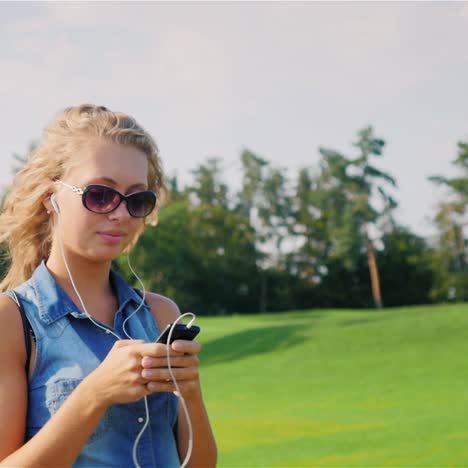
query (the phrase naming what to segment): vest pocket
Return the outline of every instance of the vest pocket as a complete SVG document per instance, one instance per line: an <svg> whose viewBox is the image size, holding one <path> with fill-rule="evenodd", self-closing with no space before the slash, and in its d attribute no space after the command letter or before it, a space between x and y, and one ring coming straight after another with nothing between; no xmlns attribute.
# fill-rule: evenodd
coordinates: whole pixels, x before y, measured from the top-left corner
<svg viewBox="0 0 468 468"><path fill-rule="evenodd" d="M82 379L64 379L47 384L46 393L46 406L51 416L57 412L58 410L79 384L81 383ZM92 443L100 439L104 434L110 430L112 425L111 420L111 411L107 410L95 430L87 441L87 444Z"/></svg>

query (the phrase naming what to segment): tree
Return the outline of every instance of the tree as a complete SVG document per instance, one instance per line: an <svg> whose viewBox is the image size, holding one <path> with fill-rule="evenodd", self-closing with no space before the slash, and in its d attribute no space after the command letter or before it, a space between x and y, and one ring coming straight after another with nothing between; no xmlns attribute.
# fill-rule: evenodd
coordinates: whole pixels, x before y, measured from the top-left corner
<svg viewBox="0 0 468 468"><path fill-rule="evenodd" d="M188 188L188 192L194 194L199 204L203 205L220 206L227 207L228 203L227 197L228 193L228 187L222 180L221 162L220 158L212 158L207 159L206 163L197 165L199 166L191 172L194 176L194 181L192 186Z"/></svg>
<svg viewBox="0 0 468 468"><path fill-rule="evenodd" d="M412 233L407 229L396 225L393 230L384 233L382 239L383 249L377 252L377 259L379 264L380 278L386 286L386 306L392 306L422 304L431 302L430 292L433 285L433 275L432 264L434 252L424 239Z"/></svg>
<svg viewBox="0 0 468 468"><path fill-rule="evenodd" d="M293 274L297 274L299 278L307 283L311 288L319 284L328 272L326 264L330 254L331 244L331 238L328 231L328 223L331 212L327 211L327 204L330 200L331 191L323 190L318 173L314 174L310 168L301 168L298 173L294 194L291 201L293 221L291 228L291 234L295 237L297 246L287 259L289 271Z"/></svg>
<svg viewBox="0 0 468 468"><path fill-rule="evenodd" d="M437 208L437 212L434 218L434 224L436 225L438 232L435 242L435 250L433 256L433 270L434 280L433 287L431 291L431 298L435 301L462 301L468 299L468 280L466 272L466 240L463 235L462 227L457 221L456 214L453 210L453 206L449 203L440 203Z"/></svg>
<svg viewBox="0 0 468 468"><path fill-rule="evenodd" d="M242 183L241 190L237 193L238 202L235 209L242 217L246 219L255 234L255 245L257 253L257 267L259 272L260 282L260 287L258 309L262 312L266 311L267 303L267 277L265 273L265 268L264 261L268 256L261 252L261 246L264 241L260 231L261 227L258 221L258 207L262 196L265 172L269 162L245 148L240 155L242 170Z"/></svg>
<svg viewBox="0 0 468 468"><path fill-rule="evenodd" d="M262 189L263 195L259 203L258 216L261 223L262 233L262 237L265 242L272 242L275 248L276 257L276 263L279 264L282 260L281 245L290 232L291 213L291 198L288 194L288 180L286 176L286 171L276 168L270 168L269 172L264 181Z"/></svg>
<svg viewBox="0 0 468 468"><path fill-rule="evenodd" d="M458 155L452 163L462 173L458 176L451 178L438 175L429 177L431 181L447 190L448 195L446 200L438 204L434 222L438 231L436 243L438 248L434 258L434 275L436 279L434 287L431 294L434 300L468 300L468 274L467 253L468 243L465 231L468 224L467 216L468 196L468 142L458 142Z"/></svg>
<svg viewBox="0 0 468 468"><path fill-rule="evenodd" d="M177 175L173 173L173 175L167 177L167 182L168 192L170 196L170 200L167 200L171 203L180 201L187 200L188 195L187 190L180 189L179 185L179 181Z"/></svg>
<svg viewBox="0 0 468 468"><path fill-rule="evenodd" d="M242 187L238 195L239 200L237 209L239 210L240 214L247 218L252 226L254 223L253 217L254 215L254 209L258 206L259 198L261 195L265 176L264 174L268 163L265 159L261 158L249 150L248 149L244 149L241 154L241 161L243 173L242 176Z"/></svg>
<svg viewBox="0 0 468 468"><path fill-rule="evenodd" d="M373 297L375 306L379 309L383 306L375 251L374 240L371 235L371 231L378 232L380 224L390 218L393 210L397 205L396 201L387 193L386 185L396 186L396 181L392 176L380 170L371 163L371 156L382 156L385 141L374 136L373 128L370 126L358 131L358 141L353 145L359 149L359 154L355 159L347 158L339 152L323 148L319 148L323 159L320 188L329 194L328 218L329 232L333 237L332 256L343 258L348 267L354 267L361 251L366 250ZM381 199L382 208L378 208L373 204L376 197Z"/></svg>

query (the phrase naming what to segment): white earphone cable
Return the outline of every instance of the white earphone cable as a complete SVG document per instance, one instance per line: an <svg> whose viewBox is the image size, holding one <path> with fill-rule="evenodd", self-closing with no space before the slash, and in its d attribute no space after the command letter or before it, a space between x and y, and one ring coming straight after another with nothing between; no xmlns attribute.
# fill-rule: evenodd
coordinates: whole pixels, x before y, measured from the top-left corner
<svg viewBox="0 0 468 468"><path fill-rule="evenodd" d="M103 330L107 333L111 333L119 340L123 339L112 330L101 325L93 319L93 318L88 312L85 305L83 300L76 286L65 256L63 246L63 241L60 235L60 246L62 255L67 272L73 288L79 300L81 305L84 312L87 317L94 325Z"/></svg>
<svg viewBox="0 0 468 468"><path fill-rule="evenodd" d="M192 320L187 324L187 327L190 328L196 318L195 314L188 312L178 317L172 325L168 335L168 339L166 345L166 349L169 373L172 379L176 389L177 395L181 403L186 417L189 434L189 439L186 457L185 458L180 468L185 468L191 456L193 448L193 430L191 420L185 400L182 395L180 388L171 367L170 349L171 337L177 323L183 318L187 316L193 316Z"/></svg>
<svg viewBox="0 0 468 468"><path fill-rule="evenodd" d="M123 330L126 336L130 339L132 339L128 333L127 332L125 327L127 322L133 315L137 313L144 304L146 295L146 292L144 284L140 278L136 273L133 268L130 262L130 257L128 253L127 255L127 263L132 273L136 279L137 279L141 286L141 291L142 295L140 304L138 306L124 321L122 325Z"/></svg>

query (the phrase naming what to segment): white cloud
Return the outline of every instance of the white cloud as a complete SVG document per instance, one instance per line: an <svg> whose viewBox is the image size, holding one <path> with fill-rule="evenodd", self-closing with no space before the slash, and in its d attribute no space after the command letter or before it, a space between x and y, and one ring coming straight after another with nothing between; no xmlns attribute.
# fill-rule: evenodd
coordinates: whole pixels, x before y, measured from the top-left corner
<svg viewBox="0 0 468 468"><path fill-rule="evenodd" d="M354 83L367 77L376 92L397 92L417 82L421 77L419 68L399 55L409 35L402 30L408 10L409 6L398 8L391 4L298 3L198 4L119 3L47 2L41 14L9 25L9 32L16 38L15 47L31 63L31 57L42 57L36 67L67 71L68 87L73 88L73 82L90 79L106 86L106 91L113 95L122 93L122 85L114 86L117 81L134 84L133 93L164 95L162 89L176 93L189 104L193 100L198 108L201 100L207 105L215 106L237 92L258 96L264 94L270 96L279 85L292 79L296 89L306 86L325 87L339 82L343 84L342 93L356 92ZM425 11L423 3L417 10ZM422 59L418 64L426 68Z"/></svg>

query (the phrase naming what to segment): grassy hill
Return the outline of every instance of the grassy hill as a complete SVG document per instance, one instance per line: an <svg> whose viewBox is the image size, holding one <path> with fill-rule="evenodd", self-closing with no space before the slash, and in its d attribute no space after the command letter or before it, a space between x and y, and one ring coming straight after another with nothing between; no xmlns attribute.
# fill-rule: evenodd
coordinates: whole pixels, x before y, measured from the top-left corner
<svg viewBox="0 0 468 468"><path fill-rule="evenodd" d="M197 319L202 329L200 340L204 346L201 356L203 385L207 404L218 442L220 467L279 466L468 466L468 304L389 309L383 311L361 310L302 311L274 314Z"/></svg>

